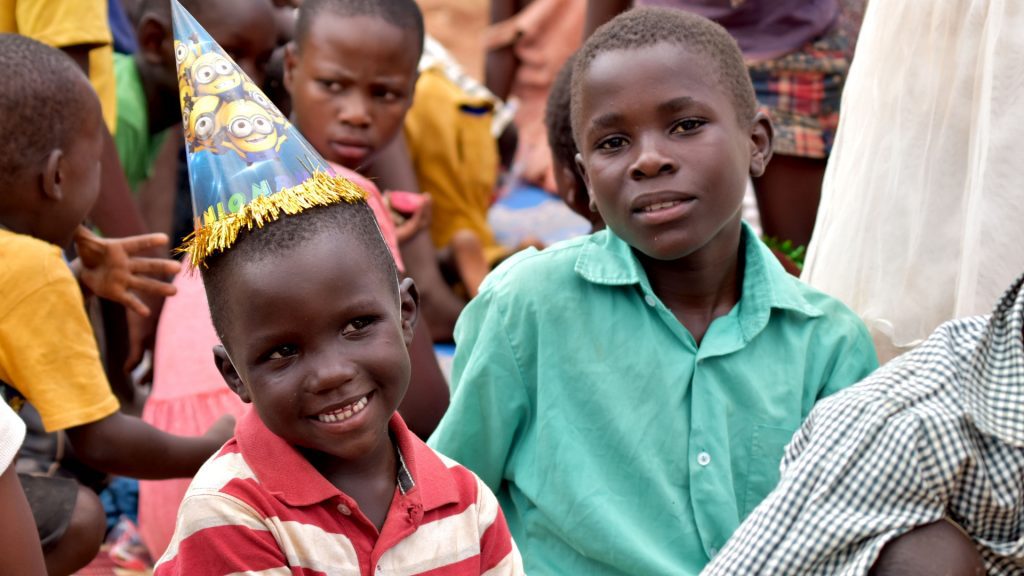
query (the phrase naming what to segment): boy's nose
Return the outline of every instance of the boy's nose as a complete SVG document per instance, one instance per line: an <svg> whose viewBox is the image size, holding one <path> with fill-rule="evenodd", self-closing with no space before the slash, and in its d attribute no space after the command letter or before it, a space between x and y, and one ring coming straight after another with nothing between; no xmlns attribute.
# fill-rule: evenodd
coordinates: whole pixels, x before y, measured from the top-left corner
<svg viewBox="0 0 1024 576"><path fill-rule="evenodd" d="M339 105L337 117L340 122L357 127L365 127L370 125L369 107L365 99L358 95L348 95L347 97L343 97Z"/></svg>
<svg viewBox="0 0 1024 576"><path fill-rule="evenodd" d="M629 169L630 177L635 180L640 180L657 176L662 174L673 173L678 170L679 164L676 159L663 152L655 138L639 138L634 146L638 154Z"/></svg>
<svg viewBox="0 0 1024 576"><path fill-rule="evenodd" d="M319 394L331 391L353 380L358 372L354 364L338 354L325 353L316 358L314 368L306 381L306 391L313 394Z"/></svg>

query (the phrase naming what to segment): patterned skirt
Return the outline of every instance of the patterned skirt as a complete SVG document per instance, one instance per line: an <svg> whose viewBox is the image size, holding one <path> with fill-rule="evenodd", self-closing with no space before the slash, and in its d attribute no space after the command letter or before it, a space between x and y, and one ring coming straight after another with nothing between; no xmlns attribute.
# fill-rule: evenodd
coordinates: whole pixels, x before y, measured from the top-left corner
<svg viewBox="0 0 1024 576"><path fill-rule="evenodd" d="M865 0L841 0L839 17L832 29L816 40L796 51L774 59L755 62L748 64L751 79L761 108L771 116L775 129L774 152L778 154L815 158L827 158L832 146L839 119L839 107L843 85L848 72L863 15Z"/></svg>

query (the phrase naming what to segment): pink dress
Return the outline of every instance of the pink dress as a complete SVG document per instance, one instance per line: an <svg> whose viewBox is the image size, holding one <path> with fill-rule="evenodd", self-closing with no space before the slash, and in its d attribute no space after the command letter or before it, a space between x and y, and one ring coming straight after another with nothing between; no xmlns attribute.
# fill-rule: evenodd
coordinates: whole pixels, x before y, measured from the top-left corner
<svg viewBox="0 0 1024 576"><path fill-rule="evenodd" d="M198 273L190 271L178 275L173 282L179 292L165 303L158 326L154 357L154 378L152 390L143 410L142 419L159 429L172 433L193 436L203 434L222 414L232 414L237 419L248 409L227 386L214 364L212 348L220 342L214 329L202 280ZM191 479L170 480L140 482L139 509L139 531L154 560L162 556L172 537L178 509ZM400 270L404 269L398 249L395 228L379 190L372 182L358 174L339 165L332 165L336 173L352 180L368 192L367 202L373 210L382 234L392 253Z"/></svg>

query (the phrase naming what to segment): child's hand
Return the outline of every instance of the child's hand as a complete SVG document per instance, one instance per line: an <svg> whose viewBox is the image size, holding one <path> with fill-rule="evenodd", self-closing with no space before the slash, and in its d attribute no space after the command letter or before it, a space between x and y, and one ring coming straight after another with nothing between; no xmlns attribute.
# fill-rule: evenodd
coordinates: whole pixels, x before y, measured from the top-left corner
<svg viewBox="0 0 1024 576"><path fill-rule="evenodd" d="M204 436L217 446L221 446L229 440L234 435L235 423L235 418L229 414L225 414L219 418L207 431Z"/></svg>
<svg viewBox="0 0 1024 576"><path fill-rule="evenodd" d="M399 243L400 244L411 238L421 230L429 227L431 221L432 209L432 197L428 194L424 193L419 195L422 199L419 206L411 214L407 216L406 220L396 227L396 236Z"/></svg>
<svg viewBox="0 0 1024 576"><path fill-rule="evenodd" d="M167 235L158 233L119 238L100 238L83 225L77 229L74 239L79 257L73 266L79 273L80 281L97 296L120 303L143 316L149 315L150 310L135 293L142 293L165 297L176 294L176 290L171 284L146 276L150 275L164 277L180 272L181 264L169 259L138 257L137 253L168 244Z"/></svg>

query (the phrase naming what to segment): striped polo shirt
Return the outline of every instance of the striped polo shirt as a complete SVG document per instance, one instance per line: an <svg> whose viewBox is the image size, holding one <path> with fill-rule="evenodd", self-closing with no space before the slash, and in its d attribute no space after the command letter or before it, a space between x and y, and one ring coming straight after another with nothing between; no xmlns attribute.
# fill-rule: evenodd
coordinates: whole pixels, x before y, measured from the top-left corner
<svg viewBox="0 0 1024 576"><path fill-rule="evenodd" d="M415 575L522 574L522 562L494 495L472 472L429 448L410 431L397 413L389 425L398 448L399 468L395 494L383 526L379 533L354 500L327 481L295 448L266 428L253 409L241 417L234 437L198 471L181 505L172 542L156 567L155 576L211 574L376 575L390 574Z"/></svg>

